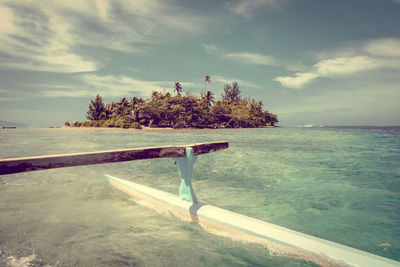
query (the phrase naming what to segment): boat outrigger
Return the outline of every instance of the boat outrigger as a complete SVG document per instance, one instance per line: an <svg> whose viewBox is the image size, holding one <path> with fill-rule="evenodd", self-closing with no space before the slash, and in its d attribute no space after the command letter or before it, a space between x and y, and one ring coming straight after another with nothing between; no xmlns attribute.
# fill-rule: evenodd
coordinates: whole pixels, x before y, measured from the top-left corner
<svg viewBox="0 0 400 267"><path fill-rule="evenodd" d="M193 189L191 181L193 167L199 155L228 148L228 142L214 142L177 146L166 146L82 153L20 158L0 159L0 175L30 171L66 167L156 158L170 157L177 163L181 179L181 184L179 190L179 196L156 189L105 174L105 178L111 186L127 194L139 203L158 211L164 210L184 220L198 223L206 230L216 234L227 236L235 240L257 243L278 254L310 261L323 266L400 266L399 262L326 240L301 233L279 226L236 213L199 202Z"/></svg>

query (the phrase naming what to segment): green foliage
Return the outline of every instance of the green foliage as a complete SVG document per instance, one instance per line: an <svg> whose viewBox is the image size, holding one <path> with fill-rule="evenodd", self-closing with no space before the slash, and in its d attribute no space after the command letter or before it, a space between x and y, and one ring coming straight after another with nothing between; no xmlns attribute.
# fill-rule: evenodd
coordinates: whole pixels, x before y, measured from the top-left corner
<svg viewBox="0 0 400 267"><path fill-rule="evenodd" d="M131 128L140 129L142 128L139 122L136 122L131 119L127 119L126 117L122 117L116 120L114 119L103 120L93 121L85 121L78 124L74 127L107 127L112 128L110 127L123 128Z"/></svg>
<svg viewBox="0 0 400 267"><path fill-rule="evenodd" d="M213 106L211 108L211 115L213 119L214 127L217 127L219 123L220 124L224 126L224 129L227 123L230 119L230 115L232 111L232 110L228 101L226 100L221 100L216 102L215 102Z"/></svg>
<svg viewBox="0 0 400 267"><path fill-rule="evenodd" d="M202 98L201 99L204 103L205 104L209 107L211 107L212 103L214 103L214 99L215 99L212 92L210 91L205 92L207 93L202 94Z"/></svg>
<svg viewBox="0 0 400 267"><path fill-rule="evenodd" d="M110 127L108 128L116 127L115 124L115 120L113 119L109 119L107 120L103 123L103 127Z"/></svg>
<svg viewBox="0 0 400 267"><path fill-rule="evenodd" d="M114 127L126 128L130 128L130 126L133 121L132 117L128 115L124 115L126 116L123 116L117 119L114 124Z"/></svg>
<svg viewBox="0 0 400 267"><path fill-rule="evenodd" d="M224 87L224 93L222 96L223 100L226 100L230 102L236 102L240 100L241 100L241 91L239 90L239 86L237 82L233 82L232 85L226 84Z"/></svg>
<svg viewBox="0 0 400 267"><path fill-rule="evenodd" d="M175 82L175 87L174 91L175 90L177 94L177 96L181 96L182 88L181 84L179 82Z"/></svg>
<svg viewBox="0 0 400 267"><path fill-rule="evenodd" d="M192 95L181 96L182 88L178 81L174 88L178 95L172 97L170 93L152 91L149 101L141 98L134 97L130 100L124 97L118 102L113 102L104 106L101 96L97 95L95 100L91 101L87 115L88 121L80 123L75 121L72 125L74 127L112 127L141 129L142 126L153 127L192 128L233 128L273 126L278 122L277 115L269 112L262 109L263 103L252 99L242 99L238 83L234 82L230 85L226 84L224 88L224 93L221 100L215 101L214 94L210 91L204 91L200 98ZM207 75L204 82L210 83L210 77Z"/></svg>
<svg viewBox="0 0 400 267"><path fill-rule="evenodd" d="M103 125L105 122L105 120L94 120L90 121L85 121L80 124L80 127L103 127Z"/></svg>
<svg viewBox="0 0 400 267"><path fill-rule="evenodd" d="M107 116L105 107L103 103L103 100L101 96L97 94L94 100L91 100L91 102L89 105L86 117L89 120L97 120L106 119Z"/></svg>
<svg viewBox="0 0 400 267"><path fill-rule="evenodd" d="M138 129L142 129L142 128L139 122L132 122L130 126L130 128Z"/></svg>
<svg viewBox="0 0 400 267"><path fill-rule="evenodd" d="M80 127L82 123L77 121L75 121L70 125L73 127Z"/></svg>

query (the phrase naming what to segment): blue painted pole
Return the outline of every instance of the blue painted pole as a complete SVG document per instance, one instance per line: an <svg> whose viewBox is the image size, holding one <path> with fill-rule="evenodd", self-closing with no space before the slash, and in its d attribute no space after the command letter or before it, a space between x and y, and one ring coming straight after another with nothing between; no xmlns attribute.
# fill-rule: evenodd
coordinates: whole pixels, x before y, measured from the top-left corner
<svg viewBox="0 0 400 267"><path fill-rule="evenodd" d="M193 148L189 147L186 147L186 156L182 157L175 158L175 161L178 165L180 175L181 179L181 183L179 191L179 195L180 199L186 201L190 202L197 203L197 199L193 189L191 179L192 181L192 173L194 164L197 160L197 156L193 154Z"/></svg>

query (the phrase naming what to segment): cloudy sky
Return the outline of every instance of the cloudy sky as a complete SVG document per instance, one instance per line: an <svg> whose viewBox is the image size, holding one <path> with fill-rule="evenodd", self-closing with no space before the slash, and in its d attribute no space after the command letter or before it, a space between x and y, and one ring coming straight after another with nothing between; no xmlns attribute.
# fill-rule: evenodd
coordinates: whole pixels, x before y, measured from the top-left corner
<svg viewBox="0 0 400 267"><path fill-rule="evenodd" d="M173 90L174 82L180 81L185 92L199 95L204 85L204 75L211 75L212 83L208 86L218 98L223 90L223 84L238 81L244 97L251 97L264 102L264 109L277 113L281 125L321 124L326 125L400 125L400 0L233 0L229 1L205 0L200 1L170 0L67 0L63 1L45 0L1 0L0 6L0 120L45 126L62 125L64 121L84 120L89 101L98 93L108 102L134 96L148 98L152 90Z"/></svg>

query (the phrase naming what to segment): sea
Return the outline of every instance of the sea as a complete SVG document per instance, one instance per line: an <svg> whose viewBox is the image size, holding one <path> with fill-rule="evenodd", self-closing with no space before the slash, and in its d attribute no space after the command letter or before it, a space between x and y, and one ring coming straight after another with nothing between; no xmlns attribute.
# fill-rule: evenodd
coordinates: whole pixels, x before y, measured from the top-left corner
<svg viewBox="0 0 400 267"><path fill-rule="evenodd" d="M22 128L0 130L0 158L21 157L156 146L188 144L203 142L229 141L229 149L201 155L195 163L192 182L199 201L308 234L395 260L400 262L400 127L279 127L251 129L184 130L136 130L80 128L76 129ZM178 194L180 180L177 166L171 158L53 169L0 176L0 266L317 266L313 263L280 255L256 244L241 242L207 232L196 223L188 223L170 215L161 213L138 204L126 195L109 186L103 175L107 174L169 192Z"/></svg>

